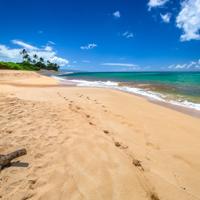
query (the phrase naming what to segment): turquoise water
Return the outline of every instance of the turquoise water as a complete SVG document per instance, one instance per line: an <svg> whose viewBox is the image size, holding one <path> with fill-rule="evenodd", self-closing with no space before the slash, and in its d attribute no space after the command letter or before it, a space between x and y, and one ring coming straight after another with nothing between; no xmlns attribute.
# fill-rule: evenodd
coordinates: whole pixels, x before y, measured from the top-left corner
<svg viewBox="0 0 200 200"><path fill-rule="evenodd" d="M146 83L163 84L175 85L194 86L200 86L200 72L87 72L81 73L76 73L65 75L63 76L66 76L71 79L93 80L106 81L128 82Z"/></svg>
<svg viewBox="0 0 200 200"><path fill-rule="evenodd" d="M65 75L61 75L61 77L70 80L85 80L91 82L97 81L101 83L102 82L109 82L107 81L116 82L122 86L136 87L142 88L145 90L151 91L158 92L162 94L165 94L167 98L176 99L180 101L188 100L187 101L196 103L200 103L200 72L81 72L77 73L73 73Z"/></svg>

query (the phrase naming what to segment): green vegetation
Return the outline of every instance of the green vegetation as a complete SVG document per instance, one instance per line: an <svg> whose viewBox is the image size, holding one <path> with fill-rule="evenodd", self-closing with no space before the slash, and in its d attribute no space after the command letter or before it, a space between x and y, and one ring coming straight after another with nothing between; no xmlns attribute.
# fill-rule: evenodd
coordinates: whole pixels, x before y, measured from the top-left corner
<svg viewBox="0 0 200 200"><path fill-rule="evenodd" d="M36 71L41 69L29 63L24 63L26 62L21 63L7 62L0 62L0 69L4 69L17 70L31 70Z"/></svg>
<svg viewBox="0 0 200 200"><path fill-rule="evenodd" d="M39 57L36 54L31 58L27 51L24 48L21 52L22 58L23 58L23 62L19 63L9 62L0 62L0 69L20 70L26 70L37 71L42 69L58 71L59 67L56 63L53 63L47 60L46 62L44 59L45 58Z"/></svg>

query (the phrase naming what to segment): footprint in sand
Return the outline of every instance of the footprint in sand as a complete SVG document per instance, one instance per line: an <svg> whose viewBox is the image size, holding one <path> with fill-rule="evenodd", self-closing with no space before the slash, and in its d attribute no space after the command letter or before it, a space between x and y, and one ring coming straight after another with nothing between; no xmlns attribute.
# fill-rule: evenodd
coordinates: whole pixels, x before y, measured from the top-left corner
<svg viewBox="0 0 200 200"><path fill-rule="evenodd" d="M95 126L95 124L91 122L88 123L90 124L88 125Z"/></svg>
<svg viewBox="0 0 200 200"><path fill-rule="evenodd" d="M144 170L144 169L141 163L142 162L134 158L132 158L132 163L135 167L139 167L143 172Z"/></svg>
<svg viewBox="0 0 200 200"><path fill-rule="evenodd" d="M108 130L104 130L102 131L106 134L109 134L109 131Z"/></svg>
<svg viewBox="0 0 200 200"><path fill-rule="evenodd" d="M76 109L78 110L82 109L78 106L76 106Z"/></svg>
<svg viewBox="0 0 200 200"><path fill-rule="evenodd" d="M150 147L151 147L156 150L160 150L160 149L159 145L154 144L150 142L146 142L146 145Z"/></svg>
<svg viewBox="0 0 200 200"><path fill-rule="evenodd" d="M90 118L90 115L86 114L86 118Z"/></svg>
<svg viewBox="0 0 200 200"><path fill-rule="evenodd" d="M35 194L29 194L25 195L22 199L23 200L27 200L32 198Z"/></svg>
<svg viewBox="0 0 200 200"><path fill-rule="evenodd" d="M142 162L136 159L132 156L131 155L132 160L132 164L136 167L143 171L144 171L144 169L141 163ZM120 142L116 141L115 140L114 145L118 148L119 148L123 150L128 149L128 146L124 145L123 146Z"/></svg>
<svg viewBox="0 0 200 200"><path fill-rule="evenodd" d="M118 142L114 142L115 146L117 147L121 147L121 144Z"/></svg>
<svg viewBox="0 0 200 200"><path fill-rule="evenodd" d="M127 149L129 147L125 145L122 145L120 142L116 141L114 143L116 147L120 148L121 149Z"/></svg>
<svg viewBox="0 0 200 200"><path fill-rule="evenodd" d="M157 195L157 194L151 192L149 195L151 200L160 200L160 199Z"/></svg>
<svg viewBox="0 0 200 200"><path fill-rule="evenodd" d="M14 131L10 130L6 130L7 135L8 134L10 134Z"/></svg>
<svg viewBox="0 0 200 200"><path fill-rule="evenodd" d="M37 179L30 179L32 180L28 180L29 187L32 191L34 188L36 187L34 187L37 181Z"/></svg>

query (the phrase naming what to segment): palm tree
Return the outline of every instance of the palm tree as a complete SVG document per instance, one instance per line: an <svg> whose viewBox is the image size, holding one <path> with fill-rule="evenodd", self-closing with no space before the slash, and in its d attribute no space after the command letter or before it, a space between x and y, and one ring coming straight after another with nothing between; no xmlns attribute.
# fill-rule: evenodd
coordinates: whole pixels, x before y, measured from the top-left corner
<svg viewBox="0 0 200 200"><path fill-rule="evenodd" d="M38 58L37 54L34 54L33 57L35 60L38 60Z"/></svg>
<svg viewBox="0 0 200 200"><path fill-rule="evenodd" d="M29 55L28 54L27 61L29 63L33 62L32 61Z"/></svg>
<svg viewBox="0 0 200 200"><path fill-rule="evenodd" d="M40 57L39 60L41 63L44 63L44 58Z"/></svg>
<svg viewBox="0 0 200 200"><path fill-rule="evenodd" d="M26 55L27 53L26 49L24 49L19 53L22 55Z"/></svg>
<svg viewBox="0 0 200 200"><path fill-rule="evenodd" d="M37 54L34 54L33 57L32 63L35 64L38 62L38 58Z"/></svg>
<svg viewBox="0 0 200 200"><path fill-rule="evenodd" d="M26 62L31 63L31 59L27 51L25 50L27 49L23 49L20 53L22 56L24 62Z"/></svg>
<svg viewBox="0 0 200 200"><path fill-rule="evenodd" d="M20 53L21 54L24 61L27 59L28 54L26 50L27 49L23 49Z"/></svg>

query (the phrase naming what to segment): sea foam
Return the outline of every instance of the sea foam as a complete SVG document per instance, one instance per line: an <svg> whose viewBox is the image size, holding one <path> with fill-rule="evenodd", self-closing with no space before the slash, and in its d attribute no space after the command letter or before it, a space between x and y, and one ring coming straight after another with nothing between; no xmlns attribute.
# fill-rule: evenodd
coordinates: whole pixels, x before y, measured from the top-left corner
<svg viewBox="0 0 200 200"><path fill-rule="evenodd" d="M119 84L118 82L108 81L96 81L78 80L66 80L65 78L55 77L53 78L57 78L55 79L62 81L62 83L73 83L77 86L82 87L90 87L105 88L109 88L122 91L139 95L146 97L149 99L157 101L169 103L180 107L192 109L200 111L200 104L195 103L187 101L187 100L182 101L170 100L166 99L166 96L160 93L155 92L140 88L133 87L127 86L119 86Z"/></svg>

